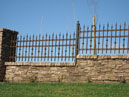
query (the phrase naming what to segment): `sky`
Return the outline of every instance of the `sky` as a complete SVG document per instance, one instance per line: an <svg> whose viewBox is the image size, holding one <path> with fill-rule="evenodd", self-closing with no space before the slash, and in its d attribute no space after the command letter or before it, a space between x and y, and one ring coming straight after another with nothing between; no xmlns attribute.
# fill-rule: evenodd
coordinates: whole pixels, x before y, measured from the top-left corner
<svg viewBox="0 0 129 97"><path fill-rule="evenodd" d="M54 32L55 33L64 33L69 32L67 33L72 33L76 31L76 21L80 21L81 26L84 25L91 25L92 23L92 17L95 16L96 18L96 25L101 24L105 24L109 23L114 25L117 21L118 24L123 24L125 21L128 25L129 23L129 11L128 13L129 7L129 0L0 0L0 13L1 11L0 18L0 28L5 28L17 31L22 35L31 34L35 34L46 33L50 34Z"/></svg>

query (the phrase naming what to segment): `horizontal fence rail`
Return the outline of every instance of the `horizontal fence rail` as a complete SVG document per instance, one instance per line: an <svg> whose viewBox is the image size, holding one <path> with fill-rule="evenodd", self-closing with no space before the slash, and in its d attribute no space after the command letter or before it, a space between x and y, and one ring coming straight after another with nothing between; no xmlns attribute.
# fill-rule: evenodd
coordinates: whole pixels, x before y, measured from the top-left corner
<svg viewBox="0 0 129 97"><path fill-rule="evenodd" d="M93 26L85 28L85 26L83 26L83 28L80 32L80 43L79 54L88 55L94 54L93 53L93 49L94 51L93 44L93 38L94 38L95 38L95 51L97 55L105 55L122 54L129 54L129 26L127 27L126 28L126 23L124 23L124 26L118 25L120 26L115 25L115 27L114 27L111 25L110 27L108 23L105 27L103 24L102 28L100 24L97 30L97 26L95 29L95 34L97 34L93 37Z"/></svg>
<svg viewBox="0 0 129 97"><path fill-rule="evenodd" d="M15 58L16 61L33 61L37 62L39 61L43 61L50 62L48 61L54 62L52 61L59 62L63 62L70 61L70 62L75 60L75 42L76 38L75 37L75 33L73 33L73 35L67 33L64 35L65 34L61 35L62 34L56 35L58 34L54 35L55 34L50 35L46 34L47 35L41 35L41 34L38 36L21 36L14 40L15 36L11 38L10 55L10 61L11 61ZM16 50L16 54L15 52Z"/></svg>

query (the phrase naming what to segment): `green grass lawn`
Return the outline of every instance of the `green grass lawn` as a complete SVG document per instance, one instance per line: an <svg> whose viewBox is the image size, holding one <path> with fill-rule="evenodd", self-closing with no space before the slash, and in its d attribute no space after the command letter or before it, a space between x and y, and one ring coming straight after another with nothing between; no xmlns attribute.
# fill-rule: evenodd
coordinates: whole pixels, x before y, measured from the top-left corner
<svg viewBox="0 0 129 97"><path fill-rule="evenodd" d="M129 97L129 84L104 84L86 83L3 83L1 84L0 85L0 97Z"/></svg>

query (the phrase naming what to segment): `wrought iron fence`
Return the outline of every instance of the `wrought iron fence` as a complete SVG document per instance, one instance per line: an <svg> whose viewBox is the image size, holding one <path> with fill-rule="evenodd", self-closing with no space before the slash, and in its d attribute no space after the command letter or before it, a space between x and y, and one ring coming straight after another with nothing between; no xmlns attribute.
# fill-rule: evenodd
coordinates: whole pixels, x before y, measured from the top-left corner
<svg viewBox="0 0 129 97"><path fill-rule="evenodd" d="M108 23L105 27L103 24L102 28L100 24L97 28L94 24L90 27L85 28L85 25L81 31L80 24L78 21L77 25L77 29L76 33L70 34L70 36L67 32L65 35L63 34L54 35L54 33L51 35L45 34L47 35L41 35L41 34L38 36L33 35L31 36L20 36L16 38L15 40L16 36L12 37L10 47L10 61L14 60L15 59L17 61L39 61L62 62L66 62L76 61L76 56L79 55L92 55L94 51L96 55L104 55L129 54L129 26L127 27L125 23L122 27L122 25L118 25L120 26L118 27L117 23L114 28L112 25L110 27ZM94 40L95 42L92 41ZM93 34L94 32L94 36Z"/></svg>
<svg viewBox="0 0 129 97"><path fill-rule="evenodd" d="M16 61L52 61L50 62L55 61L73 61L75 58L75 38L75 33L73 33L73 35L66 33L65 35L63 34L64 35L58 34L60 35L53 35L55 34L50 35L46 34L45 36L40 34L39 36L34 36L36 35L30 36L21 36L16 39L12 38L11 42L10 51L11 52L10 61L15 58ZM16 49L16 54L15 52ZM17 45L14 45L15 44Z"/></svg>
<svg viewBox="0 0 129 97"><path fill-rule="evenodd" d="M85 26L83 26L83 30L80 31L80 38L79 38L80 40L79 45L80 43L79 54L88 55L89 55L93 54L93 50L95 50L95 53L98 55L112 55L116 54L114 55L121 54L129 54L129 25L127 28L126 23L124 23L124 26L120 25L118 27L117 23L114 28L112 25L110 27L108 23L105 27L103 24L102 28L100 24L98 27L98 30L96 26L95 28L95 36L94 38L93 35L93 31L94 33L93 26L85 28ZM93 39L95 38L95 48L93 48Z"/></svg>

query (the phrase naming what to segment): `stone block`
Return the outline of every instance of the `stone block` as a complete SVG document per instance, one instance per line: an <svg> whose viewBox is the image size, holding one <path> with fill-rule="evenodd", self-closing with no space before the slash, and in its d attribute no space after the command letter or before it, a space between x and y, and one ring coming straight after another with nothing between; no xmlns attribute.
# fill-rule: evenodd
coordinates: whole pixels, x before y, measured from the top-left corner
<svg viewBox="0 0 129 97"><path fill-rule="evenodd" d="M3 32L4 30L4 28L0 28L0 32Z"/></svg>

